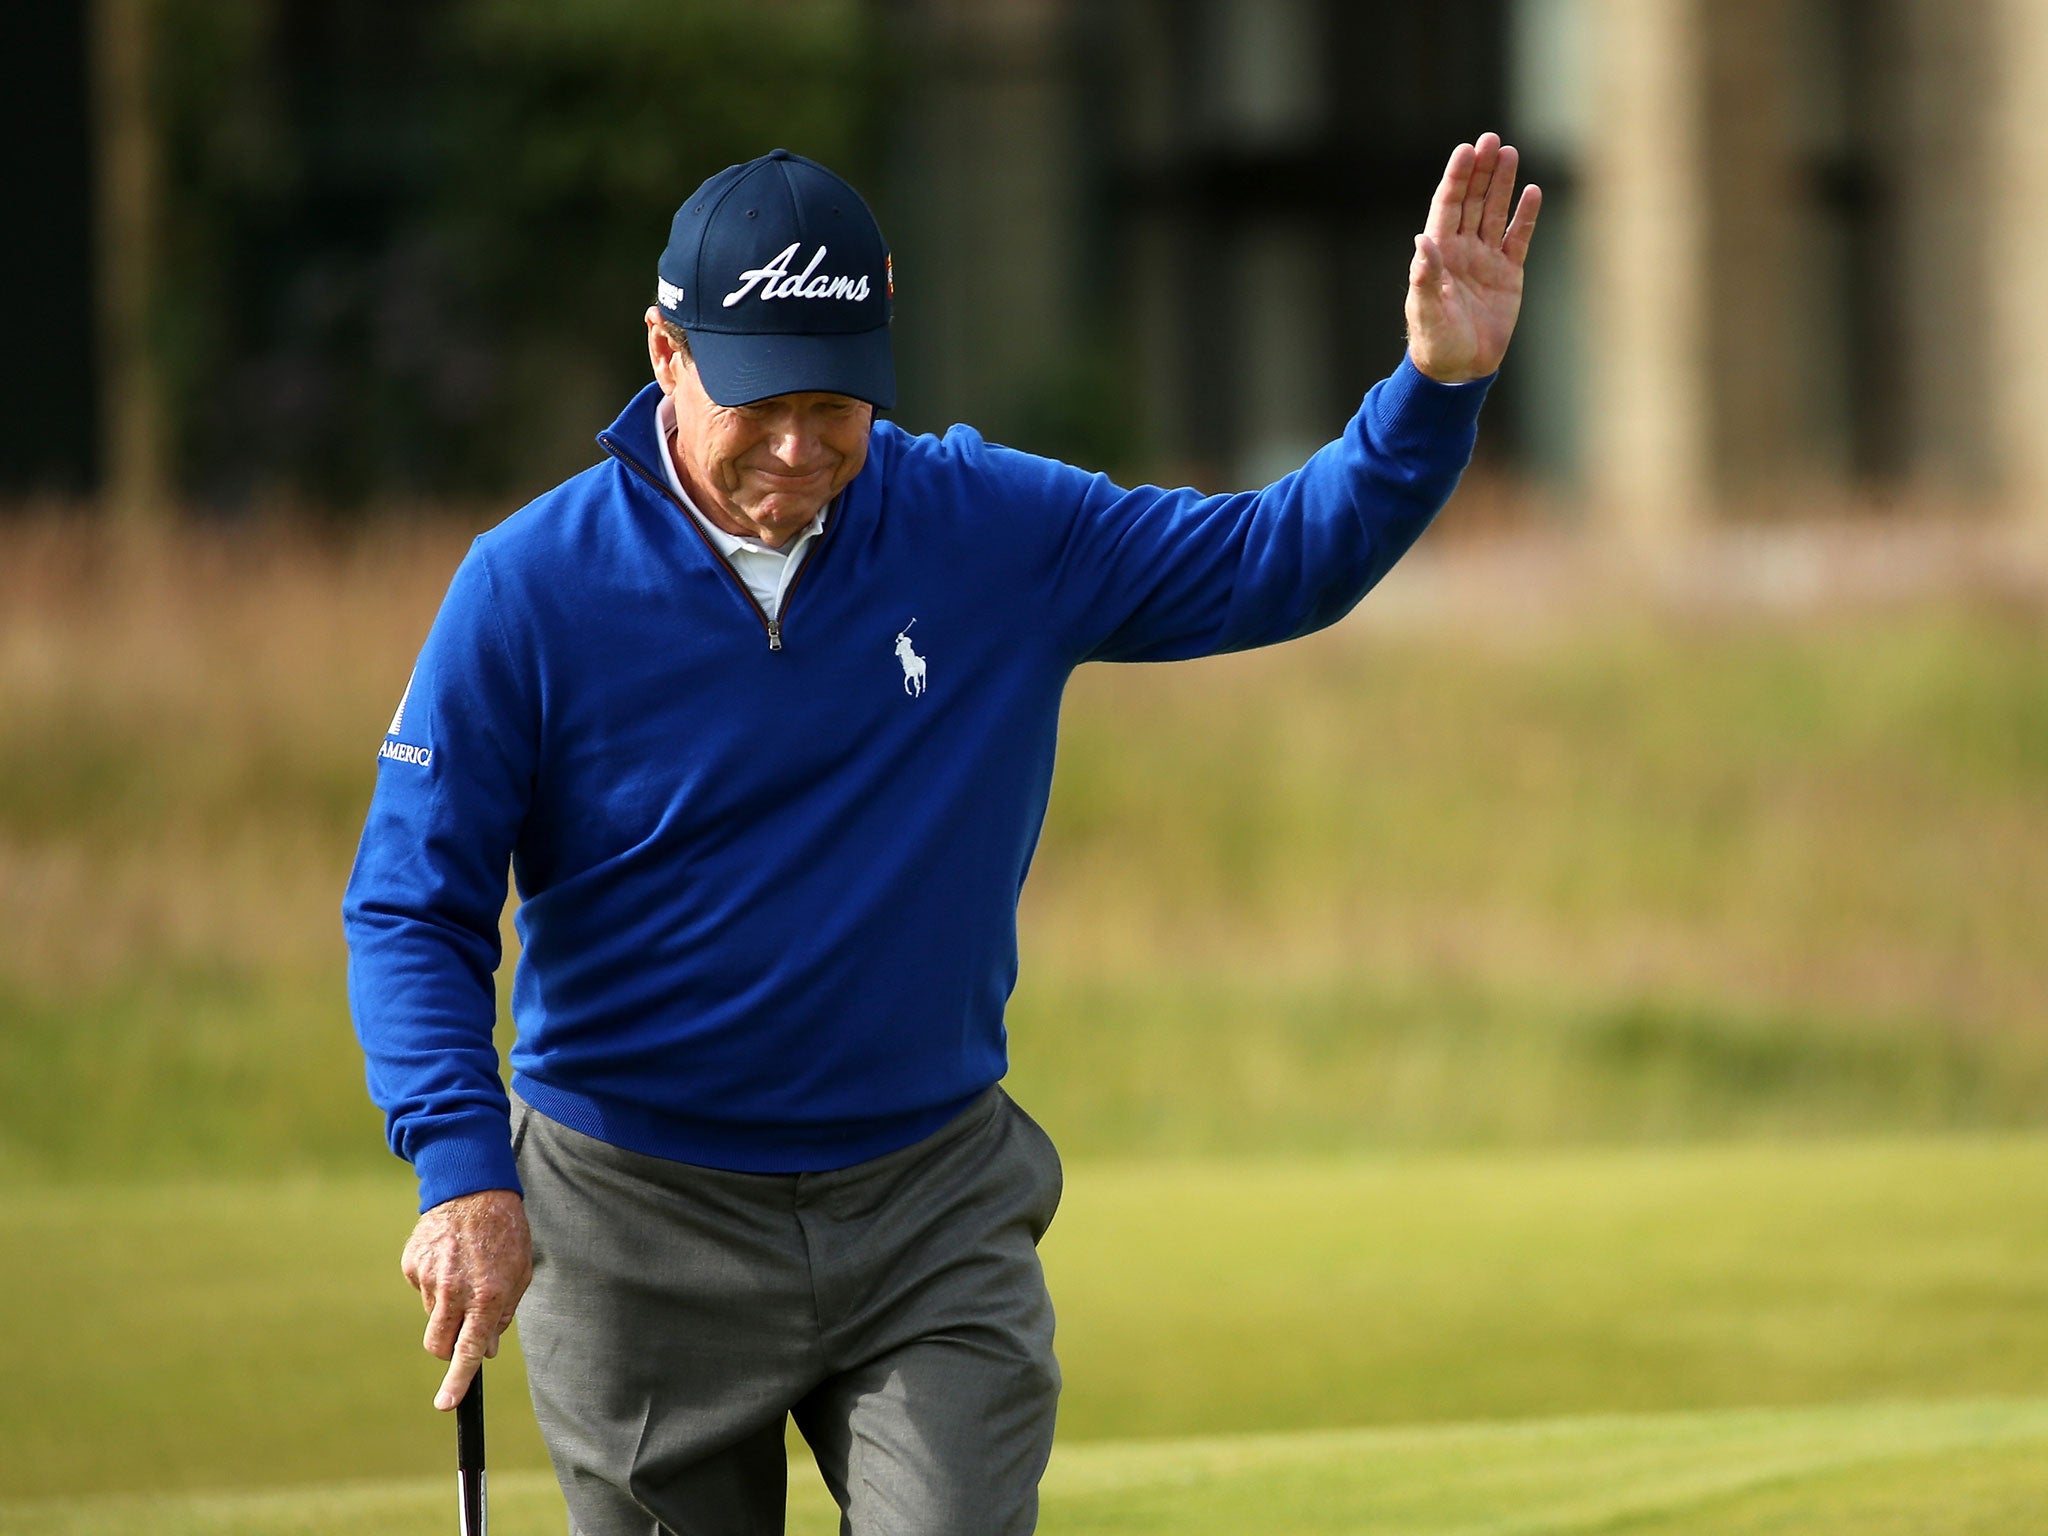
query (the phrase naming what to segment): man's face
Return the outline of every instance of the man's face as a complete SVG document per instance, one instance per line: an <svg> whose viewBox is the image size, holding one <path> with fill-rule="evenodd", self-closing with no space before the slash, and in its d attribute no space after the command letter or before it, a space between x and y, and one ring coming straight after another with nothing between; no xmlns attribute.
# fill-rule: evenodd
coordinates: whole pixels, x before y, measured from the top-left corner
<svg viewBox="0 0 2048 1536"><path fill-rule="evenodd" d="M788 393L736 408L717 405L705 392L693 362L686 360L659 324L659 310L649 309L650 356L657 379L672 401L676 424L674 453L679 476L702 512L722 529L778 547L797 535L865 465L873 406L848 396L824 392Z"/></svg>

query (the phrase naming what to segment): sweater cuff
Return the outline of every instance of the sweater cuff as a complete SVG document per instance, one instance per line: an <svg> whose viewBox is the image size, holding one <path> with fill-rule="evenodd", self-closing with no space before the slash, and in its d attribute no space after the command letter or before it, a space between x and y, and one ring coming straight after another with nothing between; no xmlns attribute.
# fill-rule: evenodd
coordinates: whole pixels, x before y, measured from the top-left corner
<svg viewBox="0 0 2048 1536"><path fill-rule="evenodd" d="M515 1167L508 1128L502 1120L461 1124L417 1149L412 1162L419 1182L421 1213L448 1200L487 1190L505 1189L524 1194Z"/></svg>
<svg viewBox="0 0 2048 1536"><path fill-rule="evenodd" d="M1371 393L1370 406L1377 438L1389 444L1441 442L1446 433L1474 429L1481 408L1498 372L1460 384L1439 383L1420 372L1405 353L1395 371Z"/></svg>

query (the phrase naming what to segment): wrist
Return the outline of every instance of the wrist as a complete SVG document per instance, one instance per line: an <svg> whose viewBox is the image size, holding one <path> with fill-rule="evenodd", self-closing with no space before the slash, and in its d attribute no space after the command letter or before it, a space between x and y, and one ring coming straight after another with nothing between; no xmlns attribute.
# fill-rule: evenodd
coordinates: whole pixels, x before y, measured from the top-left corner
<svg viewBox="0 0 2048 1536"><path fill-rule="evenodd" d="M1433 382L1446 385L1462 385L1491 377L1491 373L1481 373L1468 368L1454 369L1433 361L1427 361L1417 353L1412 345L1408 349L1407 357L1411 366L1425 378Z"/></svg>
<svg viewBox="0 0 2048 1536"><path fill-rule="evenodd" d="M1425 365L1411 348L1403 360L1407 369L1428 383L1453 388L1488 385L1498 376L1498 369L1485 373L1476 373L1468 370L1460 372Z"/></svg>

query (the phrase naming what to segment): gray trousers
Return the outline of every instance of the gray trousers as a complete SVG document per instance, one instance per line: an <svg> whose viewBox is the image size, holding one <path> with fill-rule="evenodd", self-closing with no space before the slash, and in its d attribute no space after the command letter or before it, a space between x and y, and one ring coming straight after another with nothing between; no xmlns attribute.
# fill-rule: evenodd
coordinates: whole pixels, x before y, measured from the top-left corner
<svg viewBox="0 0 2048 1536"><path fill-rule="evenodd" d="M743 1536L783 1532L786 1494L785 1419L793 1416L842 1512L842 1536L929 1536L1031 1532L1037 1520L1037 1487L1050 1452L1060 1379L1053 1352L1053 1314L1035 1248L1061 1197L1061 1166L1049 1137L997 1087L912 1147L843 1170L789 1175L734 1174L637 1154L580 1134L514 1101L514 1143L536 1249L534 1279L517 1316L535 1407L578 1536Z"/></svg>

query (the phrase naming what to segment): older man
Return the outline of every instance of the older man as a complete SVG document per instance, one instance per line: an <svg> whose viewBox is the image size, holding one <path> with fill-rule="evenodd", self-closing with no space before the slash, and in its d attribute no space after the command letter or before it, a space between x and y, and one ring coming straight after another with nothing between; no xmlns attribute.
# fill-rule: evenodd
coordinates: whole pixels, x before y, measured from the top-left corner
<svg viewBox="0 0 2048 1536"><path fill-rule="evenodd" d="M1515 152L1490 134L1452 155L1410 267L1408 357L1304 468L1253 494L1134 489L955 430L917 438L874 416L894 404L889 253L860 195L823 167L783 150L713 176L678 209L645 325L654 380L599 439L606 458L481 536L457 571L382 749L379 781L345 904L355 1016L394 1149L416 1166L422 1213L403 1261L430 1314L425 1348L451 1363L436 1405L451 1408L518 1308L537 1415L579 1533L779 1531L792 1416L855 1533L1028 1532L1060 1387L1037 1249L1062 1186L1053 1144L1006 1094L1003 1012L1016 972L1015 908L1047 803L1061 690L1082 661L1178 659L1288 640L1344 615L1420 534L1455 485L1516 319L1538 192L1514 200ZM501 1087L491 1031L507 864L522 895L511 1097Z"/></svg>

